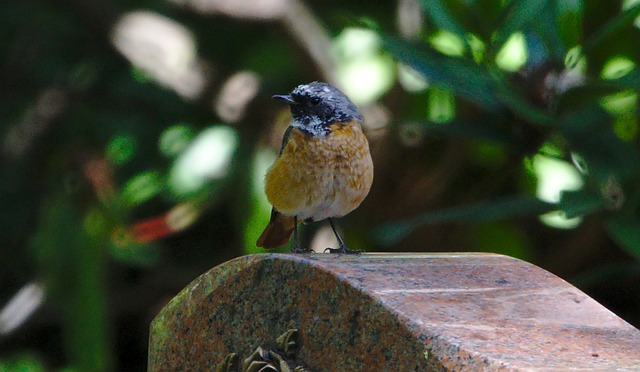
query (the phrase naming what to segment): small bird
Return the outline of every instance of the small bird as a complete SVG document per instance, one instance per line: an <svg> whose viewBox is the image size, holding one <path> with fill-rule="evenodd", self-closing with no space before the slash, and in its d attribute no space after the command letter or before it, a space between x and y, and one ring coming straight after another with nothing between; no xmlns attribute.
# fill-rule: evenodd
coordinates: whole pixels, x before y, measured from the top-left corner
<svg viewBox="0 0 640 372"><path fill-rule="evenodd" d="M290 107L293 119L285 133L279 156L265 175L265 192L269 202L273 205L270 221L257 241L257 246L269 249L286 244L293 233L294 238L292 253L308 253L311 249L301 249L298 240L297 227L300 222L308 223L328 219L339 244L339 248L326 248L331 253L360 253L346 247L333 222L333 217L342 217L357 208L368 194L373 181L373 165L368 142L362 130L363 117L356 107L344 93L329 84L320 81L297 86L289 95L276 95L272 98L285 101Z"/></svg>

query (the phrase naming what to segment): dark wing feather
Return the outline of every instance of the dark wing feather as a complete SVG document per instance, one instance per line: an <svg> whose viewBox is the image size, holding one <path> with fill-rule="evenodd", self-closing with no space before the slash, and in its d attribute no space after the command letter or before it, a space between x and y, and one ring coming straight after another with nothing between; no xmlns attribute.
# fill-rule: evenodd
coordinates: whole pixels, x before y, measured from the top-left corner
<svg viewBox="0 0 640 372"><path fill-rule="evenodd" d="M274 208L272 208L270 222L262 233L257 242L256 246L271 249L286 244L289 240L293 232L295 225L295 220L293 216L284 216ZM289 126L284 133L281 148L279 152L279 156L281 155L290 138L293 127Z"/></svg>
<svg viewBox="0 0 640 372"><path fill-rule="evenodd" d="M292 126L289 126L286 130L283 136L282 144L279 153L279 155L281 155L285 147L288 142L291 135L291 132L293 128Z"/></svg>

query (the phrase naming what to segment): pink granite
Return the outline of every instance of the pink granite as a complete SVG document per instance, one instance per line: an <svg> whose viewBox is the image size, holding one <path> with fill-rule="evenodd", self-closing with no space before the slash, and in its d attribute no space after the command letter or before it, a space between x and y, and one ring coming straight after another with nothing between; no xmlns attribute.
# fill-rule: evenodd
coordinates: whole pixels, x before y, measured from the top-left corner
<svg viewBox="0 0 640 372"><path fill-rule="evenodd" d="M291 329L298 329L298 347L294 362L315 371L330 370L496 370L513 371L536 370L619 370L640 371L640 332L576 288L550 273L526 262L497 254L465 253L456 254L396 253L392 254L364 254L359 256L266 254L241 257L215 267L192 282L165 307L151 324L149 370L211 370L233 352L247 358L259 347L269 347L278 336Z"/></svg>

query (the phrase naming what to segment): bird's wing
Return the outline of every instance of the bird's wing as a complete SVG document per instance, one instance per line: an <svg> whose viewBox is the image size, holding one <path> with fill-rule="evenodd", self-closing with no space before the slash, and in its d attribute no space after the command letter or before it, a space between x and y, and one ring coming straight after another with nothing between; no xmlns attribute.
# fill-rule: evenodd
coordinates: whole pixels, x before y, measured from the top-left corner
<svg viewBox="0 0 640 372"><path fill-rule="evenodd" d="M279 153L279 155L281 155L285 147L288 142L291 135L291 132L293 128L292 126L289 126L286 130L283 136L282 144Z"/></svg>

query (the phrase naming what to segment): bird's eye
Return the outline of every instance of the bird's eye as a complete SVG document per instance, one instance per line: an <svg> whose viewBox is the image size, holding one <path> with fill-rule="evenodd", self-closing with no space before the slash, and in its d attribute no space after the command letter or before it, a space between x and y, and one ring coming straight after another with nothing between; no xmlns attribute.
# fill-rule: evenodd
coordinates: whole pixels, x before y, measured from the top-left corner
<svg viewBox="0 0 640 372"><path fill-rule="evenodd" d="M310 102L312 106L313 105L315 106L319 104L320 103L320 99L318 97L314 97L312 98L311 98L309 102Z"/></svg>

